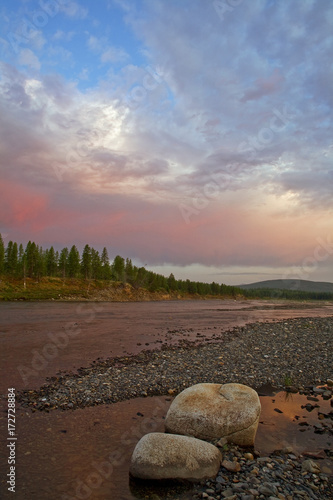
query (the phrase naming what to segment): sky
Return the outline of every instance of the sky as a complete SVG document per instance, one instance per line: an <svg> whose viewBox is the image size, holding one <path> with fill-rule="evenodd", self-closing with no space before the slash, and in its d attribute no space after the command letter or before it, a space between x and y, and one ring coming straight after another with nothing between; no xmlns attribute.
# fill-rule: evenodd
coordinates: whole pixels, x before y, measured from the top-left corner
<svg viewBox="0 0 333 500"><path fill-rule="evenodd" d="M173 272L177 278L237 285L268 279L304 279L333 282L333 136L332 132L333 62L333 2L329 0L98 0L2 0L0 10L0 230L6 243L10 240L25 244L30 240L46 248L52 245L57 249L76 244L80 251L86 243L99 250L107 246L111 260L117 253L166 276Z"/></svg>

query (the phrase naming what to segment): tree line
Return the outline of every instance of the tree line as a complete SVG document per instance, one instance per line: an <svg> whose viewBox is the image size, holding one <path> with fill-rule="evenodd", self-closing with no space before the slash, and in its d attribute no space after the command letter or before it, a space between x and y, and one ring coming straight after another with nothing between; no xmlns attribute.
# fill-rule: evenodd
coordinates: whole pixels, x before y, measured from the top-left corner
<svg viewBox="0 0 333 500"><path fill-rule="evenodd" d="M167 277L148 270L144 267L138 267L133 264L131 259L116 255L111 263L106 246L101 253L86 243L81 255L76 246L62 248L60 252L55 250L53 246L45 249L33 242L29 241L25 248L13 241L9 241L6 248L0 233L0 275L16 278L33 278L39 280L44 277L72 278L106 280L130 284L135 288L145 288L150 291L158 291L175 292L205 295L227 295L235 296L244 292L236 287L215 283L206 283L188 280L177 280L172 273Z"/></svg>
<svg viewBox="0 0 333 500"><path fill-rule="evenodd" d="M254 288L252 289L243 289L242 292L246 298L275 299L300 300L333 300L333 292L322 292L295 290L264 288Z"/></svg>

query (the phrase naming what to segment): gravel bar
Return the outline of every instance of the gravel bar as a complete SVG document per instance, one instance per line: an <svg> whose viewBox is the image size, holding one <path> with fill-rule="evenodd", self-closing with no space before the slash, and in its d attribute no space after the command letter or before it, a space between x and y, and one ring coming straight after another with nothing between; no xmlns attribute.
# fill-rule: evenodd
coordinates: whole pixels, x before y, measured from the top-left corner
<svg viewBox="0 0 333 500"><path fill-rule="evenodd" d="M222 383L237 382L256 388L268 383L277 388L284 388L286 384L291 384L301 391L305 386L317 385L333 378L333 357L332 352L333 316L322 318L299 318L270 323L258 322L224 332L213 341L206 340L195 343L184 340L177 346L162 345L160 350L142 352L136 355L111 358L105 360L97 359L91 366L79 368L76 373L69 372L47 379L47 383L38 390L25 390L18 393L17 398L23 406L29 406L33 409L48 411L58 408L65 410L116 402L143 396L174 395L186 388L197 383Z"/></svg>
<svg viewBox="0 0 333 500"><path fill-rule="evenodd" d="M288 384L288 390L330 399L332 406L333 367L332 350L333 316L323 318L299 318L270 323L256 323L232 329L211 340L200 338L199 342L182 341L178 346L162 345L161 350L143 351L137 355L96 360L90 367L82 367L75 373L64 373L50 379L38 391L26 390L19 393L17 398L24 407L47 412L54 409L67 410L120 401L143 396L166 395L175 395L185 388L197 383L208 382L222 383L237 382L257 388L267 384L281 390ZM259 499L278 500L300 500L333 499L332 477L319 462L318 458L333 459L331 450L320 451L323 456L298 456L293 449L280 450L267 457L262 457L253 449L242 449L236 446L224 445L221 449L223 460L220 470L216 478L190 486L190 492L174 495L175 483L161 495L160 490L145 497L157 500L175 499L208 500L254 500ZM333 433L332 423L328 422L318 432ZM315 386L329 384L323 389ZM325 416L332 418L332 412Z"/></svg>

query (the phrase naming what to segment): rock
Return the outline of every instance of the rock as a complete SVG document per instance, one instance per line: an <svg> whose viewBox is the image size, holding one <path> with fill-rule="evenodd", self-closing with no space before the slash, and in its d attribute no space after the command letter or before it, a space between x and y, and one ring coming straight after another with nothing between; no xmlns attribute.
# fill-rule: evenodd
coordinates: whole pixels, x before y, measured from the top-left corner
<svg viewBox="0 0 333 500"><path fill-rule="evenodd" d="M233 490L230 488L227 489L222 492L223 499L224 498L229 498L233 496Z"/></svg>
<svg viewBox="0 0 333 500"><path fill-rule="evenodd" d="M320 459L324 459L326 458L326 454L324 450L315 450L313 451L305 451L301 454L303 454L303 456L313 458Z"/></svg>
<svg viewBox="0 0 333 500"><path fill-rule="evenodd" d="M277 487L271 483L265 482L263 484L259 486L259 493L265 496L272 496L277 494L278 492Z"/></svg>
<svg viewBox="0 0 333 500"><path fill-rule="evenodd" d="M306 459L308 460L304 460L302 464L302 470L308 472L316 474L319 474L321 470L319 464L318 464L314 461L310 459Z"/></svg>
<svg viewBox="0 0 333 500"><path fill-rule="evenodd" d="M241 469L241 467L239 463L235 461L223 460L222 465L222 466L230 472L239 472Z"/></svg>
<svg viewBox="0 0 333 500"><path fill-rule="evenodd" d="M247 452L247 453L244 454L244 458L247 460L251 460L250 461L254 460L254 457L252 453Z"/></svg>
<svg viewBox="0 0 333 500"><path fill-rule="evenodd" d="M193 436L200 439L217 439L225 437L229 443L234 443L243 446L250 446L254 444L254 440L258 425L261 408L259 397L256 391L244 385L233 383L223 385L219 384L202 383L189 387L176 396L170 407L166 417L166 430L171 433Z"/></svg>
<svg viewBox="0 0 333 500"><path fill-rule="evenodd" d="M333 380L331 379L327 379L327 385L329 386L333 386Z"/></svg>
<svg viewBox="0 0 333 500"><path fill-rule="evenodd" d="M216 447L209 443L190 437L160 433L151 433L142 437L136 446L132 455L130 467L130 474L134 477L142 479L185 479L199 481L203 479L215 477L218 473L222 457L220 452Z"/></svg>

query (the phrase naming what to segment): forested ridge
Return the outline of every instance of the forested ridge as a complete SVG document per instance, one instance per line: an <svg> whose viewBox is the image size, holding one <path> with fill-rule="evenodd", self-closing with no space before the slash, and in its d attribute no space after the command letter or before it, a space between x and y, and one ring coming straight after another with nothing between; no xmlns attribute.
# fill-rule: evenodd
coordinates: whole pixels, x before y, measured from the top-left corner
<svg viewBox="0 0 333 500"><path fill-rule="evenodd" d="M5 278L22 281L25 289L26 281L40 282L44 278L57 278L69 284L75 279L84 282L93 280L106 284L127 284L136 289L144 289L150 292L165 292L182 296L189 295L235 297L270 299L310 300L333 300L333 293L317 292L306 292L299 290L288 290L263 288L259 289L244 289L214 282L210 283L187 280L176 279L172 273L168 277L148 270L144 267L138 267L133 264L131 259L116 255L111 262L106 246L101 252L86 244L81 255L75 244L71 248L65 247L59 252L52 247L44 249L34 242L29 241L25 248L21 243L9 241L6 247L0 233L0 278Z"/></svg>
<svg viewBox="0 0 333 500"><path fill-rule="evenodd" d="M148 270L144 267L138 267L133 264L131 259L122 257L118 255L111 261L106 247L100 252L86 244L81 254L74 244L71 248L65 247L59 252L52 247L45 249L33 242L29 241L26 247L13 241L9 241L6 248L0 234L0 275L23 279L32 278L39 280L44 277L73 278L104 280L131 284L134 288L142 287L152 292L162 290L169 292L180 292L203 295L230 295L234 296L242 292L236 287L215 283L205 283L187 280L177 280L172 273L167 277Z"/></svg>

